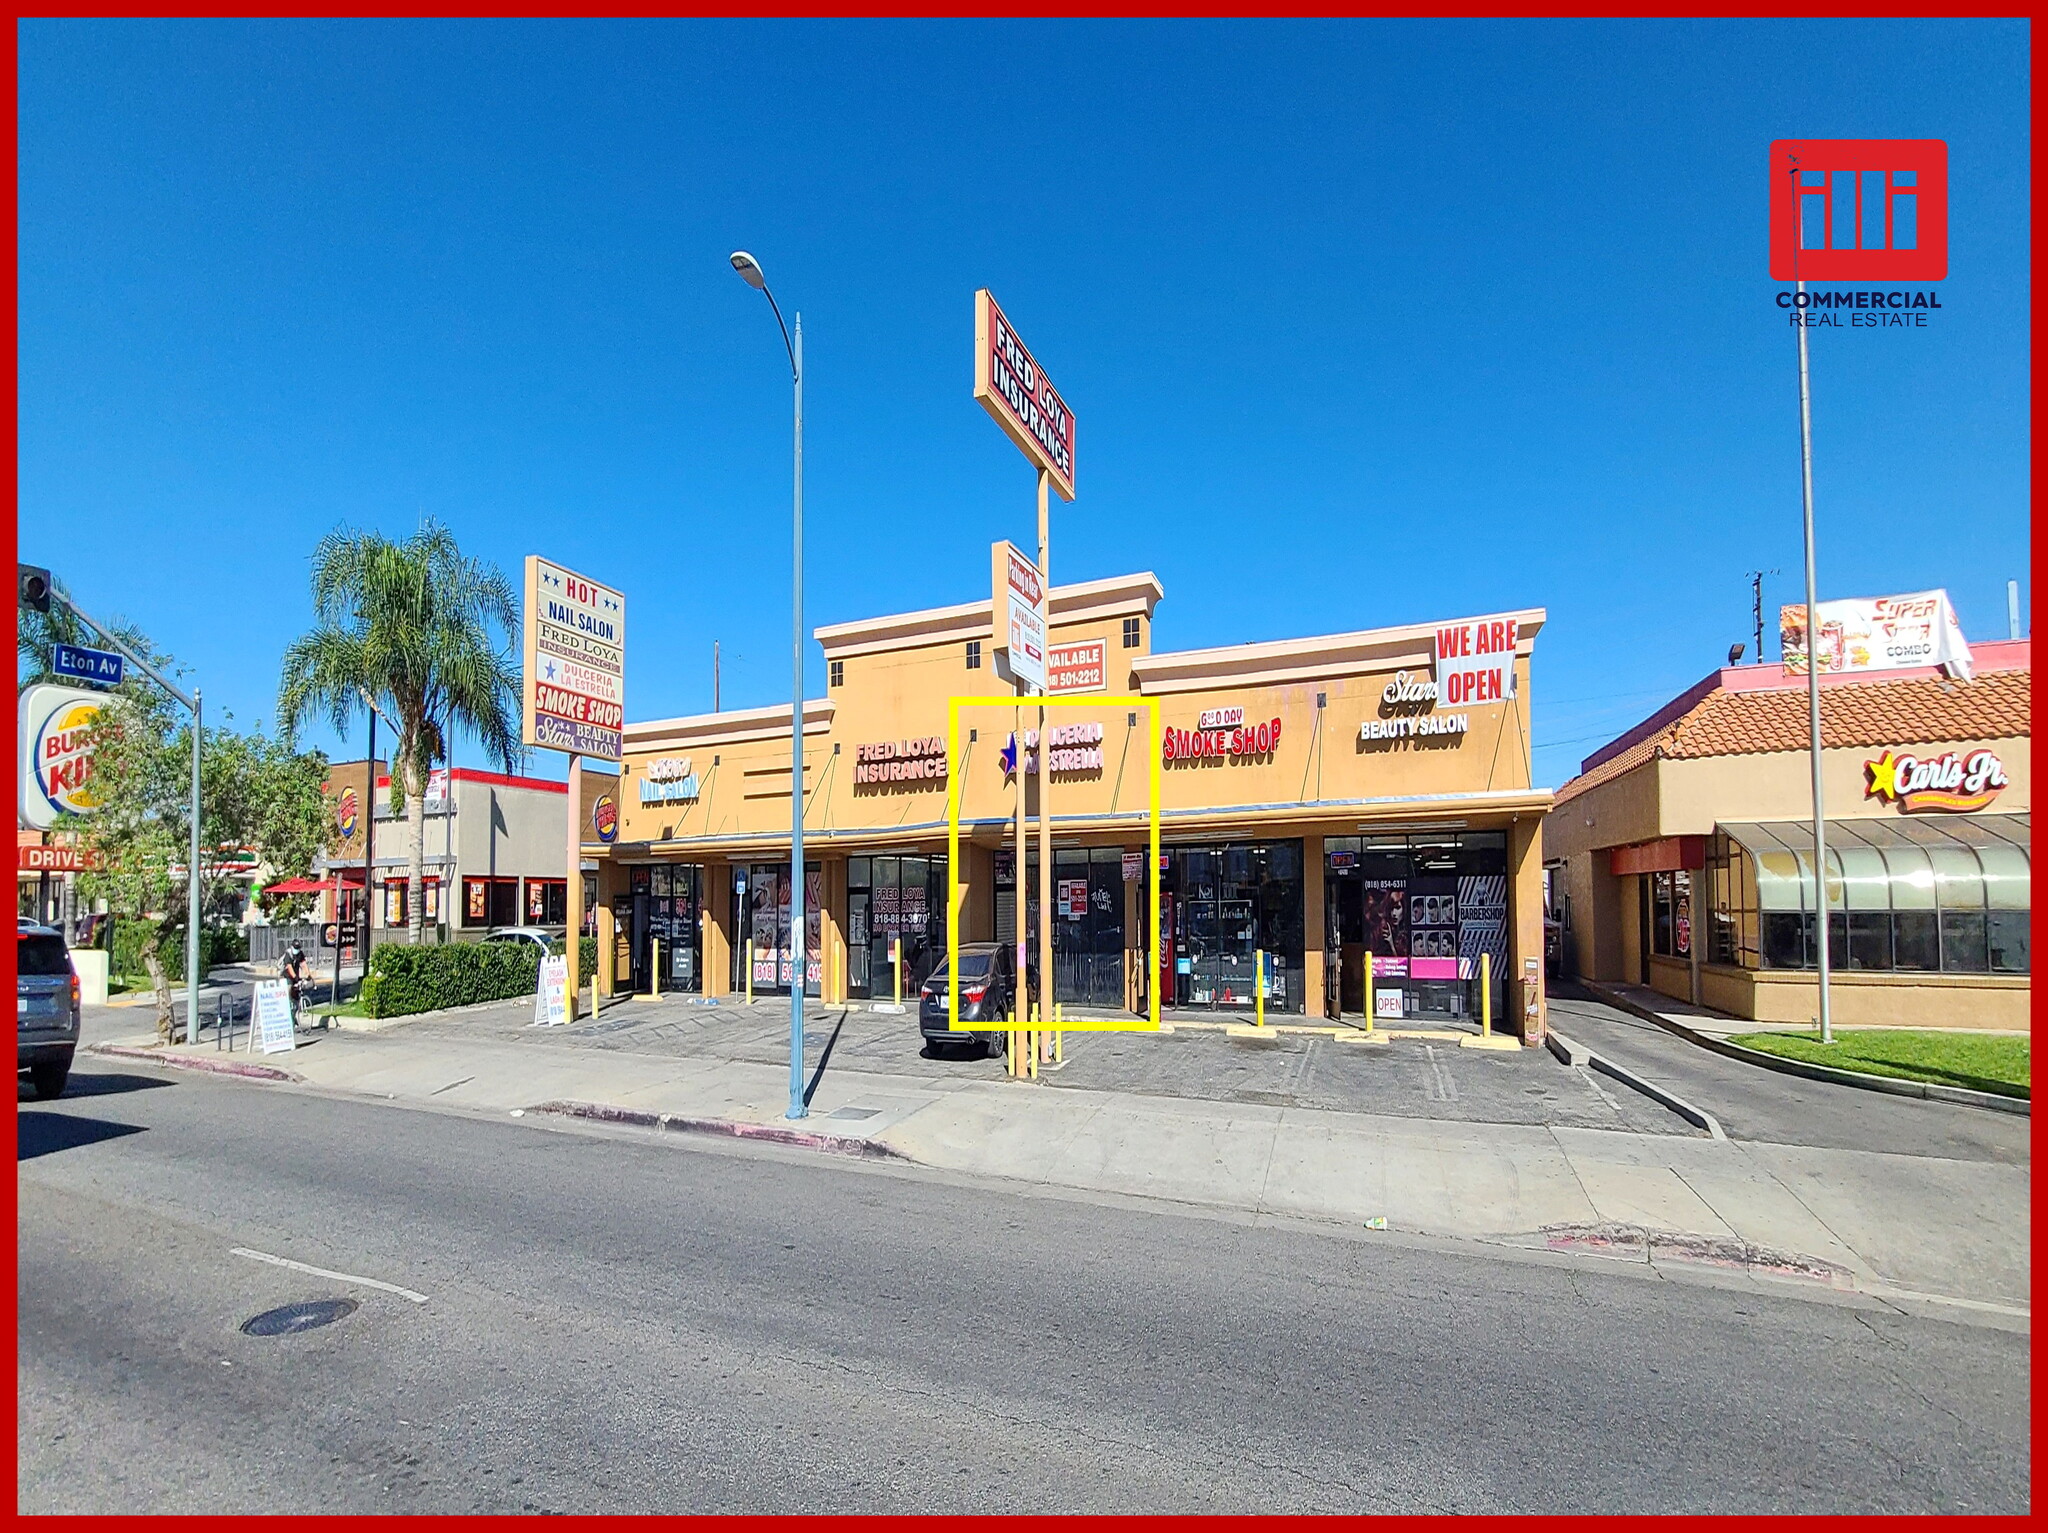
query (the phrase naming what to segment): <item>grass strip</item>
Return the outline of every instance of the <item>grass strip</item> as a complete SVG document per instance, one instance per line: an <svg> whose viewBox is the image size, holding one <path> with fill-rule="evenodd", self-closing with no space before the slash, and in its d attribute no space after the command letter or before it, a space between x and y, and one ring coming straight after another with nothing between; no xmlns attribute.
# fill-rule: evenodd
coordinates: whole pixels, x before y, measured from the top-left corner
<svg viewBox="0 0 2048 1533"><path fill-rule="evenodd" d="M2030 1040L2026 1037L1912 1030L1873 1030L1837 1030L1833 1045L1822 1044L1817 1033L1757 1033L1735 1036L1728 1041L1760 1052L1841 1069L2020 1097L2030 1093Z"/></svg>

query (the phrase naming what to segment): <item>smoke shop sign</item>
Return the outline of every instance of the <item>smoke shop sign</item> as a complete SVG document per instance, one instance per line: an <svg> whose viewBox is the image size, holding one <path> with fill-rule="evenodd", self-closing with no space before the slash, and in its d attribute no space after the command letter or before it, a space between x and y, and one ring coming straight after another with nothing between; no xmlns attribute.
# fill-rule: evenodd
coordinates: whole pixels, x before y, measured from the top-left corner
<svg viewBox="0 0 2048 1533"><path fill-rule="evenodd" d="M1168 728L1163 732L1162 762L1169 765L1204 759L1244 760L1269 756L1277 750L1283 728L1279 718L1248 725L1241 706L1208 710L1202 713L1194 730Z"/></svg>
<svg viewBox="0 0 2048 1533"><path fill-rule="evenodd" d="M880 742L857 745L853 780L856 786L928 782L935 786L942 784L947 776L946 740L941 735L894 742Z"/></svg>

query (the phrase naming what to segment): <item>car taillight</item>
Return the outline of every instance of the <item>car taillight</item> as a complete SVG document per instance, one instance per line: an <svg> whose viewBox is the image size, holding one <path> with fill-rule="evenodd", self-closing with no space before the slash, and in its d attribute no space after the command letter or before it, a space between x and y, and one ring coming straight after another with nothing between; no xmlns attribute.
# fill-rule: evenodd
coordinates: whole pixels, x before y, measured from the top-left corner
<svg viewBox="0 0 2048 1533"><path fill-rule="evenodd" d="M71 976L69 985L71 1002L74 1009L79 1007L81 999L81 989L79 977L75 973Z"/></svg>
<svg viewBox="0 0 2048 1533"><path fill-rule="evenodd" d="M984 981L978 985L966 985L962 987L962 995L969 999L978 1001L984 997L988 989L988 982Z"/></svg>

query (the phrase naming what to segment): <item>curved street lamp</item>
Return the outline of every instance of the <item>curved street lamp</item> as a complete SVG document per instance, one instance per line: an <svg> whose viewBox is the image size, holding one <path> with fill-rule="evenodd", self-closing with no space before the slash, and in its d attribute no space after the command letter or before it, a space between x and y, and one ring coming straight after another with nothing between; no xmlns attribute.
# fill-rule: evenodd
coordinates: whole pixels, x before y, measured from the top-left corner
<svg viewBox="0 0 2048 1533"><path fill-rule="evenodd" d="M790 944L792 951L790 1046L790 1102L786 1118L798 1120L807 1116L804 1088L804 1005L807 971L807 917L805 906L803 831L803 704L804 698L803 567L803 387L801 314L795 314L794 336L784 322L759 262L744 250L731 253L730 263L740 278L767 298L781 330L792 371L794 395L793 626L792 631L793 672L791 741L792 759L791 810L792 823Z"/></svg>

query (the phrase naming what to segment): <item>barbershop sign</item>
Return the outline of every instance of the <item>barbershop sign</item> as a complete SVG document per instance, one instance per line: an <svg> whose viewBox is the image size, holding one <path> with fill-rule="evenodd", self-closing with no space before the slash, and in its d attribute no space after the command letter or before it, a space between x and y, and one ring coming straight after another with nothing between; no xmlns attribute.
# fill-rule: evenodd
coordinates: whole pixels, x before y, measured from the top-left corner
<svg viewBox="0 0 2048 1533"><path fill-rule="evenodd" d="M1207 710L1200 715L1195 730L1167 728L1162 734L1162 761L1169 765L1201 759L1226 758L1239 761L1267 757L1277 750L1283 726L1279 718L1247 725L1242 706Z"/></svg>
<svg viewBox="0 0 2048 1533"><path fill-rule="evenodd" d="M1935 757L1920 757L1886 748L1878 758L1865 762L1866 797L1897 805L1901 812L1966 812L1986 807L2008 783L2000 757L1988 748L1963 752L1950 751Z"/></svg>

